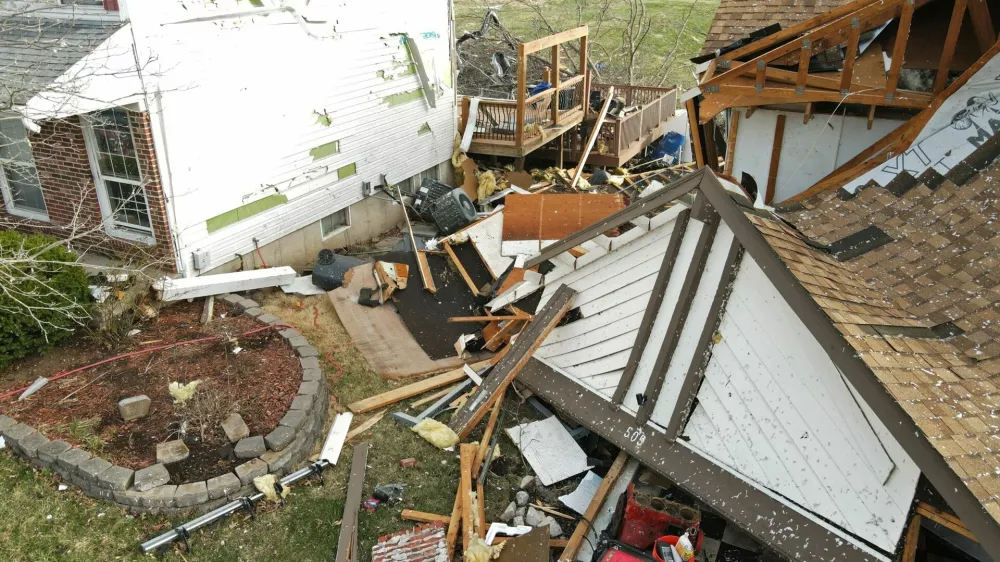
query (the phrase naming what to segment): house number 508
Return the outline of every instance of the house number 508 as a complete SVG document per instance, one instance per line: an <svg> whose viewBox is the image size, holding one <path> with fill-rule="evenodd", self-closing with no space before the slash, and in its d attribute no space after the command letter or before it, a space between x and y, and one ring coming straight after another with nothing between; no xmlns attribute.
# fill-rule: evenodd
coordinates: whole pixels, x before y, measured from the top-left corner
<svg viewBox="0 0 1000 562"><path fill-rule="evenodd" d="M635 444L641 447L646 439L646 437L644 433L641 428L634 428L630 427L625 430L624 435L626 439Z"/></svg>

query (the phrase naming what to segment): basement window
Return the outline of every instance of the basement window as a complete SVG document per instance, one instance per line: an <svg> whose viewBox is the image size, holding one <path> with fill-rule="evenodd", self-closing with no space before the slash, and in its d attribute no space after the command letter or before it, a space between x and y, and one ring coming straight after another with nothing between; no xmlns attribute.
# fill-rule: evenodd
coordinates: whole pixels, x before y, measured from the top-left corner
<svg viewBox="0 0 1000 562"><path fill-rule="evenodd" d="M322 239L324 240L341 233L347 230L350 226L350 212L348 207L322 218L320 223Z"/></svg>
<svg viewBox="0 0 1000 562"><path fill-rule="evenodd" d="M26 130L20 118L0 119L0 187L7 210L10 214L38 220L48 220L47 210L28 139Z"/></svg>

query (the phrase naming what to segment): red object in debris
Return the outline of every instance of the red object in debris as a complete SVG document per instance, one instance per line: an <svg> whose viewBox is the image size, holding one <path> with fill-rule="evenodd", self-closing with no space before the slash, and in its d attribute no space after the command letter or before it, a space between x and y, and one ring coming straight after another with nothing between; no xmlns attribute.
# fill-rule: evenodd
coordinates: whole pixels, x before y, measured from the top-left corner
<svg viewBox="0 0 1000 562"><path fill-rule="evenodd" d="M634 493L634 485L630 484L627 489L627 500L621 534L619 538L621 542L642 550L647 550L652 547L656 539L665 535L668 527L672 525L684 530L693 527L700 527L700 518L695 510L658 498L652 498L650 503L661 502L662 508L652 505L642 505L636 499ZM700 552L703 542L703 533L699 529L695 549Z"/></svg>
<svg viewBox="0 0 1000 562"><path fill-rule="evenodd" d="M647 557L641 557L635 554L630 553L613 546L606 551L599 560L599 562L645 562L650 559Z"/></svg>
<svg viewBox="0 0 1000 562"><path fill-rule="evenodd" d="M400 460L400 468L413 468L417 466L417 461L414 457Z"/></svg>
<svg viewBox="0 0 1000 562"><path fill-rule="evenodd" d="M363 502L363 508L369 512L373 512L377 509L381 502L377 498L371 497Z"/></svg>
<svg viewBox="0 0 1000 562"><path fill-rule="evenodd" d="M118 0L103 0L103 6L106 11L119 11L119 4Z"/></svg>

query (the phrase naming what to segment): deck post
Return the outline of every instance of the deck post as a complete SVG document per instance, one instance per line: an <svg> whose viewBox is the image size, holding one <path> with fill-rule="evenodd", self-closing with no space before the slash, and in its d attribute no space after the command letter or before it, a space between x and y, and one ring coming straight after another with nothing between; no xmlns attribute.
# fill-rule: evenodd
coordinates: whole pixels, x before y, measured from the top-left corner
<svg viewBox="0 0 1000 562"><path fill-rule="evenodd" d="M522 149L524 141L524 135L526 104L525 105L526 93L526 85L527 59L523 42L518 45L518 63L516 119L515 120L515 148L519 151ZM523 168L523 158L521 158L522 164Z"/></svg>
<svg viewBox="0 0 1000 562"><path fill-rule="evenodd" d="M551 81L552 87L555 91L553 97L554 98L551 104L551 117L553 126L557 126L559 114L560 84L560 45L554 45L551 49Z"/></svg>

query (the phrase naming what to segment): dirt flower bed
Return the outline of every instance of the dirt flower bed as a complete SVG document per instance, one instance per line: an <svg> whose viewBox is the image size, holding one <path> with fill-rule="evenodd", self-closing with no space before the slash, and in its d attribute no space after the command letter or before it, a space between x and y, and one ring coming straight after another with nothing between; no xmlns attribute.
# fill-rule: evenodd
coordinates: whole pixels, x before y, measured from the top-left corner
<svg viewBox="0 0 1000 562"><path fill-rule="evenodd" d="M35 428L50 439L61 439L117 464L134 470L155 464L156 443L182 438L190 450L189 458L169 466L172 485L207 479L232 470L238 463L219 423L230 413L239 412L253 435L265 435L274 429L287 411L302 379L298 356L274 328L268 328L224 302L216 301L214 321L207 325L199 323L204 303L200 301L175 303L161 310L158 317L142 325L128 347L109 352L83 338L76 338L25 365L15 366L0 384L0 394L26 386L34 376L49 376L120 354L208 337L216 340L159 350L105 364L52 382L23 402L17 402L17 394L0 402L1 412ZM148 416L125 423L118 412L118 400L144 394L152 400ZM167 389L172 381L185 384L201 380L192 398L180 406ZM42 372L44 368L57 365L59 369Z"/></svg>

